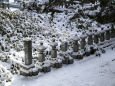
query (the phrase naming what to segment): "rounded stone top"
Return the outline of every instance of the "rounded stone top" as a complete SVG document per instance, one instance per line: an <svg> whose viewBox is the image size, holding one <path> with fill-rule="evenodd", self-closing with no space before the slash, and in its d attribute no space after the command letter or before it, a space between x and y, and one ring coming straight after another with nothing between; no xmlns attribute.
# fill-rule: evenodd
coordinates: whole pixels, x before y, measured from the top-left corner
<svg viewBox="0 0 115 86"><path fill-rule="evenodd" d="M43 51L47 49L45 48L47 47L43 46L43 42L40 42L40 46L39 44L38 49L39 51Z"/></svg>
<svg viewBox="0 0 115 86"><path fill-rule="evenodd" d="M55 39L53 37L52 42L55 42Z"/></svg>
<svg viewBox="0 0 115 86"><path fill-rule="evenodd" d="M51 46L54 47L58 46L58 45L55 41L55 39L52 39L52 41Z"/></svg>

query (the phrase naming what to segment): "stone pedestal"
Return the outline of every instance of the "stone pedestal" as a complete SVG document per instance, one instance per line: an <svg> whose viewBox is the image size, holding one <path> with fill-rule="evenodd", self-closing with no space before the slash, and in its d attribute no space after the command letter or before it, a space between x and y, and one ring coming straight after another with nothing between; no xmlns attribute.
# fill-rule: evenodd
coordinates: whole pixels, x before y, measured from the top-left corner
<svg viewBox="0 0 115 86"><path fill-rule="evenodd" d="M22 66L22 68L20 70L20 74L26 76L33 76L38 74L38 69L36 68L35 67L32 63L32 43L31 39L28 39L24 40L24 48L25 54L25 58L24 62L25 62Z"/></svg>

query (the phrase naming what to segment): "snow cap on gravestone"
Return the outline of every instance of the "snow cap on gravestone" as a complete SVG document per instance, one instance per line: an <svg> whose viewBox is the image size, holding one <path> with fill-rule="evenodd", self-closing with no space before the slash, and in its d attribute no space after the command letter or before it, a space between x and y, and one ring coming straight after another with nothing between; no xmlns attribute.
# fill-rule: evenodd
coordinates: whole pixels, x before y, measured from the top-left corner
<svg viewBox="0 0 115 86"><path fill-rule="evenodd" d="M79 39L77 34L76 33L73 39L74 40L79 40Z"/></svg>
<svg viewBox="0 0 115 86"><path fill-rule="evenodd" d="M52 41L54 43L50 44L53 46L57 46L59 45L55 42L55 38L53 38Z"/></svg>
<svg viewBox="0 0 115 86"><path fill-rule="evenodd" d="M82 33L81 38L86 38L87 36L85 31L83 32Z"/></svg>
<svg viewBox="0 0 115 86"><path fill-rule="evenodd" d="M46 48L43 44L43 41L41 41L39 46L38 47L38 51L42 51L46 50Z"/></svg>
<svg viewBox="0 0 115 86"><path fill-rule="evenodd" d="M33 40L29 37L25 37L24 39L23 37L23 41L31 41Z"/></svg>

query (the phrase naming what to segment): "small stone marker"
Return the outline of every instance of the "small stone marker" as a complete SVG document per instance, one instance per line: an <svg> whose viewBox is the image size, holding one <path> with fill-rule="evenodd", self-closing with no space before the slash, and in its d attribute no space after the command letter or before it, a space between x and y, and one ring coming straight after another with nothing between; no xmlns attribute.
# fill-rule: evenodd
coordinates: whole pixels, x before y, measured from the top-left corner
<svg viewBox="0 0 115 86"><path fill-rule="evenodd" d="M82 35L81 38L80 45L81 43L81 49L85 49L86 43L85 38L86 40L86 35Z"/></svg>
<svg viewBox="0 0 115 86"><path fill-rule="evenodd" d="M38 61L43 65L39 65L41 66L40 69L41 67L40 72L50 72L51 70L50 63L49 65L46 61L45 63L45 56L44 52L46 49L46 48L43 44L43 42L41 42L38 48L39 53L38 56Z"/></svg>
<svg viewBox="0 0 115 86"><path fill-rule="evenodd" d="M115 36L115 29L113 24L112 23L111 30L111 38L114 38Z"/></svg>
<svg viewBox="0 0 115 86"><path fill-rule="evenodd" d="M24 45L25 57L25 65L31 65L32 63L32 41L30 40L26 40L24 41Z"/></svg>
<svg viewBox="0 0 115 86"><path fill-rule="evenodd" d="M52 60L53 64L52 62L52 67L57 68L61 68L62 66L62 60L59 58L57 58L57 48L55 48L59 45L55 42L55 38L54 40L53 38L51 46L52 48L51 53L51 57L53 61Z"/></svg>
<svg viewBox="0 0 115 86"><path fill-rule="evenodd" d="M74 61L72 57L71 57L67 51L68 47L68 42L64 41L64 43L63 41L60 47L62 52L61 51L61 55L62 55L64 59L63 60L63 64L72 64Z"/></svg>
<svg viewBox="0 0 115 86"><path fill-rule="evenodd" d="M93 34L94 33L90 32L88 34L88 45L93 45Z"/></svg>
<svg viewBox="0 0 115 86"><path fill-rule="evenodd" d="M57 48L55 48L59 45L55 42L55 39L51 40L54 42L50 45L52 46L51 55L52 58L56 58L57 56Z"/></svg>
<svg viewBox="0 0 115 86"><path fill-rule="evenodd" d="M45 61L45 57L44 52L46 49L45 45L44 47L42 42L41 41L39 48L38 47L39 54L38 58L39 62L44 62Z"/></svg>
<svg viewBox="0 0 115 86"><path fill-rule="evenodd" d="M73 51L71 55L73 58L78 59L83 59L83 57L82 53L79 52L79 42L78 44L79 40L78 36L75 36L73 40L74 41L73 44Z"/></svg>
<svg viewBox="0 0 115 86"><path fill-rule="evenodd" d="M96 29L95 31L94 36L94 43L97 44L99 43L99 31L98 33Z"/></svg>
<svg viewBox="0 0 115 86"><path fill-rule="evenodd" d="M106 40L110 40L110 31L109 27L108 27L105 33L105 36Z"/></svg>
<svg viewBox="0 0 115 86"><path fill-rule="evenodd" d="M104 42L105 40L105 32L102 27L102 31L100 33L100 42Z"/></svg>

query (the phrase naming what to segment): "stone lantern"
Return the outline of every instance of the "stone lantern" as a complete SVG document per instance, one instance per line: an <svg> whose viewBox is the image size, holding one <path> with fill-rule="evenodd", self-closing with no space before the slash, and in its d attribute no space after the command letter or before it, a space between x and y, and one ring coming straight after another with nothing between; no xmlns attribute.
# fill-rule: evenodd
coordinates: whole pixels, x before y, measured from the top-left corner
<svg viewBox="0 0 115 86"><path fill-rule="evenodd" d="M40 62L44 62L45 61L45 57L44 52L46 49L46 47L42 45L44 44L41 42L38 48L39 53L38 56L38 61Z"/></svg>
<svg viewBox="0 0 115 86"><path fill-rule="evenodd" d="M111 30L111 38L114 38L115 36L115 29L113 24L112 23Z"/></svg>
<svg viewBox="0 0 115 86"><path fill-rule="evenodd" d="M75 36L73 40L73 51L71 55L73 58L78 59L83 59L83 55L82 54L79 50L80 49L79 44L79 40L78 36Z"/></svg>
<svg viewBox="0 0 115 86"><path fill-rule="evenodd" d="M62 66L62 59L58 57L57 56L57 49L58 51L57 46L59 45L55 42L55 38L54 40L53 38L51 46L52 47L51 52L51 56L52 62L51 60L52 67L57 68L61 68Z"/></svg>
<svg viewBox="0 0 115 86"><path fill-rule="evenodd" d="M106 40L110 40L110 30L109 25L107 29L105 32L105 36Z"/></svg>
<svg viewBox="0 0 115 86"><path fill-rule="evenodd" d="M63 41L61 45L60 46L61 50L60 54L63 58L63 64L72 64L74 61L72 57L70 56L68 50L67 52L68 48L68 42L67 41Z"/></svg>
<svg viewBox="0 0 115 86"><path fill-rule="evenodd" d="M43 43L42 41L38 47L38 52L39 52L38 56L38 60L41 65L39 65L40 72L50 72L51 70L50 63L46 62L45 59L45 53L44 53L46 49L46 48L43 44Z"/></svg>
<svg viewBox="0 0 115 86"><path fill-rule="evenodd" d="M105 32L102 27L100 34L100 42L104 42L105 40Z"/></svg>
<svg viewBox="0 0 115 86"><path fill-rule="evenodd" d="M98 33L96 29L95 31L94 36L94 43L97 44L99 43L99 31Z"/></svg>

